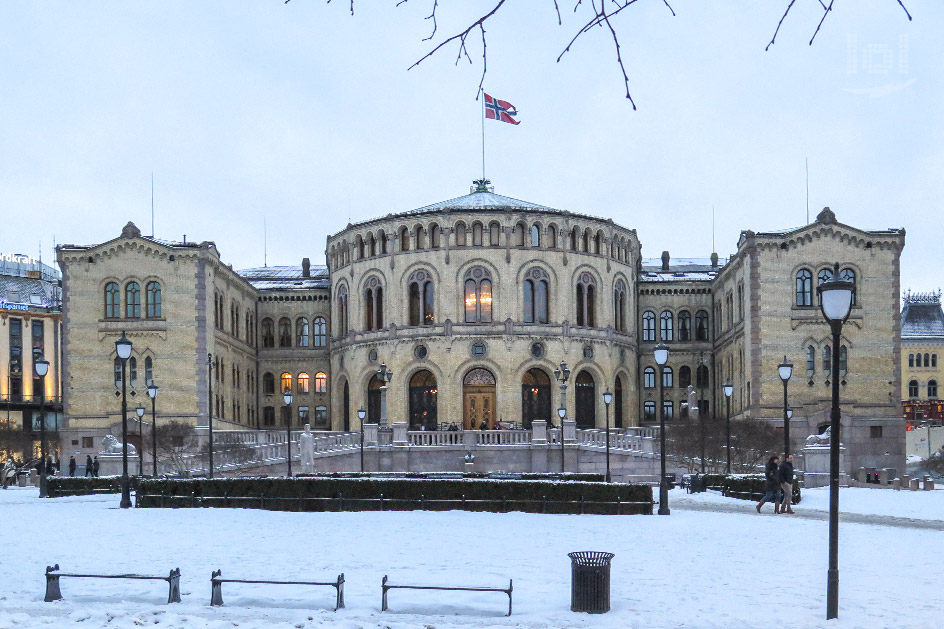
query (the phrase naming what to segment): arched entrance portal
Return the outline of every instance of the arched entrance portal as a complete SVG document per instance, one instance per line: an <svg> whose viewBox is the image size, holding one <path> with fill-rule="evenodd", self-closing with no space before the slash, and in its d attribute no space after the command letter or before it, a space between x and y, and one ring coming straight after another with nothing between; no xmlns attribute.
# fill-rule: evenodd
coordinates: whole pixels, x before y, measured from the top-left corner
<svg viewBox="0 0 944 629"><path fill-rule="evenodd" d="M585 370L580 372L576 379L576 427L579 429L586 429L593 428L595 424L595 405L596 399L594 379L588 371Z"/></svg>
<svg viewBox="0 0 944 629"><path fill-rule="evenodd" d="M381 415L381 388L383 384L375 373L371 378L368 384L368 394L367 423L379 424Z"/></svg>
<svg viewBox="0 0 944 629"><path fill-rule="evenodd" d="M534 420L551 421L551 389L550 378L542 369L533 368L524 374L522 381L522 415L521 419L522 427L530 429Z"/></svg>
<svg viewBox="0 0 944 629"><path fill-rule="evenodd" d="M350 431L350 396L349 385L347 381L345 381L343 389L343 431Z"/></svg>
<svg viewBox="0 0 944 629"><path fill-rule="evenodd" d="M623 428L623 390L622 377L618 375L615 380L614 395L615 412L614 415L614 428Z"/></svg>
<svg viewBox="0 0 944 629"><path fill-rule="evenodd" d="M418 430L422 428L428 430L434 430L438 428L437 409L437 386L436 379L430 371L422 370L412 376L409 385L409 430Z"/></svg>
<svg viewBox="0 0 944 629"><path fill-rule="evenodd" d="M463 381L463 425L465 429L479 429L484 421L486 428L492 429L495 423L496 383L494 375L485 368L475 368L468 372Z"/></svg>

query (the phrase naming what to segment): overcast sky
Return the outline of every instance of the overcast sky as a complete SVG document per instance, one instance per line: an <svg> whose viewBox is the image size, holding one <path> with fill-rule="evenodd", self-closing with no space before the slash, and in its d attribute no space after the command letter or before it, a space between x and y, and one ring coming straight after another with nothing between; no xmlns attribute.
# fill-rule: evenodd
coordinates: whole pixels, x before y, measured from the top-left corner
<svg viewBox="0 0 944 629"><path fill-rule="evenodd" d="M268 224L268 264L299 264L304 255L323 265L326 236L351 223L463 195L481 174L481 104L475 100L481 68L480 35L469 45L473 63L455 64L455 45L407 71L429 48L431 0L412 0L396 9L394 0L358 0L352 17L346 1L108 2L38 2L5 0L0 10L0 252L36 254L42 240L44 260L52 257L52 243L94 244L116 237L128 219L151 232L151 173L154 177L157 238L215 241L225 261L238 268L263 265L263 220ZM500 194L566 210L607 217L638 231L645 257L708 257L712 250L712 207L716 214L715 249L723 257L734 253L740 229L777 230L804 225L807 211L804 159L809 158L809 219L828 204L841 222L866 229L907 228L901 288L923 291L941 288L940 200L944 195L944 71L943 5L937 0L904 0L915 19L910 22L895 0L838 1L812 46L807 45L822 14L818 0L798 0L770 51L764 51L788 0L757 2L671 0L675 18L660 0L641 0L615 19L637 112L627 103L610 35L598 28L581 38L559 64L555 61L580 24L567 1L560 2L564 25L558 26L552 0L510 1L487 26L488 68L484 89L518 107L520 126L488 121L486 128L487 174ZM491 2L440 3L436 43L480 16Z"/></svg>

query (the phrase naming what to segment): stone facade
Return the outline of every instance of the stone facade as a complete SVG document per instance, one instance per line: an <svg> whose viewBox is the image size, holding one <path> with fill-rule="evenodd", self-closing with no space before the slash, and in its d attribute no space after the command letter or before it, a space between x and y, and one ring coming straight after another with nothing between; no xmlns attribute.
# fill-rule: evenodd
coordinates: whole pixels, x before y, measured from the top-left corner
<svg viewBox="0 0 944 629"><path fill-rule="evenodd" d="M940 398L939 387L944 385L944 312L941 307L941 291L928 293L908 293L903 296L901 362L903 373L901 381L901 397L904 415L907 421L916 425L929 420L939 424L944 417L944 406Z"/></svg>

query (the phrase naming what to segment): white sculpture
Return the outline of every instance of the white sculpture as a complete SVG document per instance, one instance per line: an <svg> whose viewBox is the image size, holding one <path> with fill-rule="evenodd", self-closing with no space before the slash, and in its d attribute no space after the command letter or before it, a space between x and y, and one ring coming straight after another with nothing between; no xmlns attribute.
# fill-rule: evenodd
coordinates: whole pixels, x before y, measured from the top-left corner
<svg viewBox="0 0 944 629"><path fill-rule="evenodd" d="M312 473L314 465L314 437L310 430L310 424L305 424L304 431L299 435L298 444L300 454L302 469L302 473Z"/></svg>
<svg viewBox="0 0 944 629"><path fill-rule="evenodd" d="M687 399L689 418L694 419L698 418L699 411L696 391L692 385L688 385L687 390Z"/></svg>
<svg viewBox="0 0 944 629"><path fill-rule="evenodd" d="M104 437L102 441L103 448L99 454L107 455L108 454L122 454L122 443L114 436L109 434ZM128 455L136 455L136 449L134 445L129 443L127 446Z"/></svg>
<svg viewBox="0 0 944 629"><path fill-rule="evenodd" d="M823 446L830 445L831 437L831 425L822 434L816 435L811 435L806 438L806 446Z"/></svg>

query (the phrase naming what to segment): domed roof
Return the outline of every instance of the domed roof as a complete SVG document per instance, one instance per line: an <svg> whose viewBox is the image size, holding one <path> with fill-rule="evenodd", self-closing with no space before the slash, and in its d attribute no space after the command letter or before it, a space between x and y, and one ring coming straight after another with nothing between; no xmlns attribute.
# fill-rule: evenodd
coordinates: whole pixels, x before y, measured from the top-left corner
<svg viewBox="0 0 944 629"><path fill-rule="evenodd" d="M489 180L476 180L469 194L422 207L412 211L407 214L424 213L445 210L508 210L506 209L533 211L533 210L559 212L560 210L529 202L493 193L494 188L489 185Z"/></svg>

